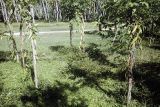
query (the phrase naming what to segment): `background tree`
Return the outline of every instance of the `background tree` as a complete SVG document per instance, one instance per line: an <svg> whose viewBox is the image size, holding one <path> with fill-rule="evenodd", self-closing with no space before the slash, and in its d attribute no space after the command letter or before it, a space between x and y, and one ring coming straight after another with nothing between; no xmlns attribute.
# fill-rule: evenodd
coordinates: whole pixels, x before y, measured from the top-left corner
<svg viewBox="0 0 160 107"><path fill-rule="evenodd" d="M10 0L10 2L8 1L4 2L3 0L0 0L1 6L2 7L3 19L5 24L8 29L7 33L8 31L9 33L9 39L11 42L10 46L13 46L11 47L12 53L12 55L15 60L15 57L18 63L19 61L19 56L16 42L13 36L14 36L13 28L12 27L11 22L13 21L13 17L12 17L14 13L13 10L15 9L12 8L12 4L11 6L12 2ZM11 2L11 4L9 3Z"/></svg>
<svg viewBox="0 0 160 107"><path fill-rule="evenodd" d="M104 9L106 13L101 17L100 22L104 27L113 28L114 28L114 30L102 31L102 35L105 33L103 32L107 32L106 38L107 37L111 36L110 33L111 35L110 31L112 31L114 38L113 42L114 41L119 39L119 37L117 38L115 37L119 35L118 32L120 33L117 28L117 25L123 27L118 27L123 31L122 29L128 29L128 32L121 32L122 34L121 33L122 37L124 35L128 36L129 40L128 48L129 52L129 57L128 73L128 89L127 100L127 104L128 106L131 100L131 94L133 83L133 69L135 65L136 55L136 51L139 46L140 49L141 45L141 40L147 36L149 36L153 37L153 35L146 35L145 31L146 32L152 32L153 30L151 26L153 26L152 21L153 21L158 18L157 16L158 13L159 15L159 12L155 13L154 14L156 18L153 19L151 15L153 11L152 9L156 7L155 5L155 1L151 1L153 2L146 0L142 1L136 0L120 0L114 1L108 0L104 5ZM155 28L159 26L158 24L154 24ZM153 32L157 32L158 34L158 30ZM157 0L156 2L159 3ZM155 9L154 12L156 12Z"/></svg>

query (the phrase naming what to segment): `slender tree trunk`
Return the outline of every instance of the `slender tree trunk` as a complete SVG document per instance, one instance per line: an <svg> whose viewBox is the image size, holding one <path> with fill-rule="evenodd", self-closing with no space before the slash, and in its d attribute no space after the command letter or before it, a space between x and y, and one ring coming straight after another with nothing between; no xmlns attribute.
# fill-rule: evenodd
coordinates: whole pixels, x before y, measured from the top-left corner
<svg viewBox="0 0 160 107"><path fill-rule="evenodd" d="M43 7L42 0L38 0L40 1L38 2L36 8L36 12L35 12L38 18L38 19L45 18L44 15L43 11L44 11Z"/></svg>
<svg viewBox="0 0 160 107"><path fill-rule="evenodd" d="M36 57L37 59L36 45L36 41L35 37L32 36L31 39L32 49L33 63L34 77L35 87L38 88L38 79L37 66L37 61ZM33 6L31 4L30 9L32 17L32 23L34 24L35 23L34 16Z"/></svg>
<svg viewBox="0 0 160 107"><path fill-rule="evenodd" d="M98 30L101 31L102 31L102 25L100 21L98 25Z"/></svg>
<svg viewBox="0 0 160 107"><path fill-rule="evenodd" d="M85 22L86 21L87 21L86 9L83 14Z"/></svg>
<svg viewBox="0 0 160 107"><path fill-rule="evenodd" d="M38 88L38 78L37 67L36 54L36 40L32 38L31 40L32 48L33 59L33 63L34 77L35 87Z"/></svg>
<svg viewBox="0 0 160 107"><path fill-rule="evenodd" d="M49 13L49 8L47 0L44 0L46 8L46 13L48 21L49 21L50 18Z"/></svg>
<svg viewBox="0 0 160 107"><path fill-rule="evenodd" d="M84 35L85 37L84 30L84 20L83 15L80 16L81 20L81 28L80 32L81 36L80 43L80 50L84 51Z"/></svg>
<svg viewBox="0 0 160 107"><path fill-rule="evenodd" d="M45 0L40 1L42 2L43 12L44 10L44 16L46 21L49 20L48 7L47 1Z"/></svg>
<svg viewBox="0 0 160 107"><path fill-rule="evenodd" d="M8 19L9 21L8 16L5 3L3 0L0 0L1 7L2 11L3 17L4 22L7 22Z"/></svg>
<svg viewBox="0 0 160 107"><path fill-rule="evenodd" d="M45 21L46 19L47 21L46 12L45 5L43 0L41 0L43 10L44 14Z"/></svg>
<svg viewBox="0 0 160 107"><path fill-rule="evenodd" d="M55 1L56 11L56 20L58 23L59 19L59 11L58 0Z"/></svg>
<svg viewBox="0 0 160 107"><path fill-rule="evenodd" d="M56 0L55 3L55 11L56 21L59 22L57 21L62 20L62 15L60 5L60 0Z"/></svg>
<svg viewBox="0 0 160 107"><path fill-rule="evenodd" d="M127 100L127 105L129 105L131 100L131 97L132 85L133 87L132 83L133 79L132 81L132 77L129 77L128 82L128 87Z"/></svg>
<svg viewBox="0 0 160 107"><path fill-rule="evenodd" d="M149 33L153 34L154 32L154 24L153 20L155 19L152 19L151 24L151 30L148 31L152 31Z"/></svg>
<svg viewBox="0 0 160 107"><path fill-rule="evenodd" d="M73 46L72 42L73 30L73 25L71 21L69 26L70 30L70 46L72 47Z"/></svg>
<svg viewBox="0 0 160 107"><path fill-rule="evenodd" d="M17 22L19 21L17 11L16 1L14 0L12 0L14 8L14 15Z"/></svg>
<svg viewBox="0 0 160 107"><path fill-rule="evenodd" d="M114 26L114 30L115 34L114 32L115 36L114 34L113 44L116 39L117 35L117 23L115 21Z"/></svg>
<svg viewBox="0 0 160 107"><path fill-rule="evenodd" d="M135 61L135 48L131 48L133 49L130 51L129 60L128 64L129 62L128 76L128 87L127 100L127 106L130 104L131 100L131 95L132 97L131 93L133 85L133 69Z"/></svg>
<svg viewBox="0 0 160 107"><path fill-rule="evenodd" d="M23 22L21 20L20 27L20 32L21 46L21 50L20 48L21 52L21 61L22 67L25 67L24 52L24 42L23 29Z"/></svg>
<svg viewBox="0 0 160 107"><path fill-rule="evenodd" d="M59 19L62 20L62 12L61 7L60 0L59 1Z"/></svg>
<svg viewBox="0 0 160 107"><path fill-rule="evenodd" d="M96 11L99 17L101 15L100 6L99 0L97 0L96 3Z"/></svg>
<svg viewBox="0 0 160 107"><path fill-rule="evenodd" d="M91 9L89 9L88 12L88 20L91 20Z"/></svg>

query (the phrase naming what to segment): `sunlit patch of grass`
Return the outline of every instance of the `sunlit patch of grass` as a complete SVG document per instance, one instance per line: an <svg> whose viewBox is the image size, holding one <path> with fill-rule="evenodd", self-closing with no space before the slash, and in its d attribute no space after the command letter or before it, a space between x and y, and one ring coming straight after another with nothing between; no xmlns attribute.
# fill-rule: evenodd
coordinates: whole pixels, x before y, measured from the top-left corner
<svg viewBox="0 0 160 107"><path fill-rule="evenodd" d="M20 98L19 98L28 86L33 86L33 82L32 84L30 73L23 70L19 64L12 62L2 62L4 63L0 63L0 74L1 72L0 79L2 84L1 86L2 90L0 94L0 105L7 106L19 105L20 107L21 103Z"/></svg>

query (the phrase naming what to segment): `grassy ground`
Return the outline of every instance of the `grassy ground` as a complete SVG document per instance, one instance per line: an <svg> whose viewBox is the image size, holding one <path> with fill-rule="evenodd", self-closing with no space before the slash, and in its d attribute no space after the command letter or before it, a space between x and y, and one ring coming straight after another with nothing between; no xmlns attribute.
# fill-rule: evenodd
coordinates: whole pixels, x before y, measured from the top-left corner
<svg viewBox="0 0 160 107"><path fill-rule="evenodd" d="M43 22L38 22L36 23L37 25L38 31L54 31L65 30L69 30L69 23L67 22L53 22L49 23ZM85 23L85 27L89 29L97 29L97 23L95 22L91 22L93 23ZM17 23L12 23L13 29L16 33L17 32L19 31L19 24ZM6 28L5 28L3 23L0 23L0 32L2 32L6 30ZM78 24L74 23L74 29L78 29L77 25Z"/></svg>
<svg viewBox="0 0 160 107"><path fill-rule="evenodd" d="M80 39L80 35L77 33L74 34L73 40L74 48L70 48L69 41L69 33L61 33L57 34L43 35L39 36L37 40L38 48L37 46L38 54L38 65L39 89L35 89L31 76L32 76L31 72L27 70L21 68L20 64L16 63L13 61L6 61L6 54L5 52L9 50L8 45L6 38L0 41L0 54L4 59L1 58L0 67L0 106L13 106L40 107L87 107L85 106L94 107L125 107L126 93L127 86L125 80L125 73L127 56L121 53L111 51L112 45L109 39L103 40L96 34L91 34L93 35L86 34L85 40L86 48L86 54L79 51L78 47ZM149 106L148 101L153 104L158 105L159 90L154 90L160 87L159 80L159 73L160 51L159 46L152 45L152 46L145 45L142 51L137 51L137 58L135 70L135 84L133 90L133 98L131 106L136 107L134 106L141 107L145 105L145 103ZM64 30L69 29L65 26L69 24L64 23L53 23L49 24L39 23L39 29L43 31L58 30ZM26 39L26 44L25 48L30 51L30 40ZM153 99L150 95L150 93L158 94ZM154 89L147 82L155 83ZM95 24L87 24L88 28L90 28ZM17 42L20 40L16 37ZM3 27L0 29L4 29Z"/></svg>

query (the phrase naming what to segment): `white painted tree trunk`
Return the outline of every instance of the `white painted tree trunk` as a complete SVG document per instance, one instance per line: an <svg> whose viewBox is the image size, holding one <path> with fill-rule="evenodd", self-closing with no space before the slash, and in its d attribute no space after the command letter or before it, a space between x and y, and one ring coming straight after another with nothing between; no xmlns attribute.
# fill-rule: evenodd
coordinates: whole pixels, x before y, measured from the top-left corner
<svg viewBox="0 0 160 107"><path fill-rule="evenodd" d="M47 19L48 21L47 15L45 14L47 14L45 5L44 0L40 1L42 2L43 11L45 16L44 15L46 21Z"/></svg>
<svg viewBox="0 0 160 107"><path fill-rule="evenodd" d="M32 48L32 53L33 57L32 55L33 59L33 63L34 77L35 87L38 88L38 78L37 67L36 54L37 56L36 51L36 40L32 38L31 40Z"/></svg>
<svg viewBox="0 0 160 107"><path fill-rule="evenodd" d="M85 24L84 23L84 19L82 15L80 16L81 18L81 26L80 30L81 28L80 32L81 36L80 43L80 48L83 52L84 50L84 36L85 36L84 32L84 28Z"/></svg>
<svg viewBox="0 0 160 107"><path fill-rule="evenodd" d="M114 26L114 30L115 34L113 39L113 43L114 43L117 37L117 23L115 22Z"/></svg>
<svg viewBox="0 0 160 107"><path fill-rule="evenodd" d="M3 17L4 22L7 22L9 20L8 17L8 16L5 3L3 0L0 0L1 7L2 11Z"/></svg>
<svg viewBox="0 0 160 107"><path fill-rule="evenodd" d="M17 0L12 0L14 8L14 15L17 22L19 22L20 18L19 14L16 3L17 3Z"/></svg>
<svg viewBox="0 0 160 107"><path fill-rule="evenodd" d="M21 46L21 50L20 48L21 52L21 63L22 67L25 67L24 52L24 41L23 28L23 22L21 20L20 26L20 30L19 28L20 32L20 36Z"/></svg>
<svg viewBox="0 0 160 107"><path fill-rule="evenodd" d="M129 59L129 63L128 76L128 87L127 100L127 106L130 104L132 95L131 92L132 94L133 80L133 69L135 61L135 50L133 47L132 50L130 52Z"/></svg>
<svg viewBox="0 0 160 107"><path fill-rule="evenodd" d="M47 0L44 0L46 8L46 16L49 21L50 16L49 13L49 6Z"/></svg>
<svg viewBox="0 0 160 107"><path fill-rule="evenodd" d="M46 21L49 20L49 15L48 2L45 0L41 0L42 5L43 9L44 15Z"/></svg>
<svg viewBox="0 0 160 107"><path fill-rule="evenodd" d="M32 37L31 37L31 44L32 44L32 57L33 57L34 82L35 82L35 87L38 88L38 73L37 73L37 59L36 58L37 58L37 52L36 52L36 40L35 37L33 37L33 35L32 35ZM35 23L35 20L34 20L34 10L33 10L33 6L32 5L30 6L30 11L32 16L32 22L34 24ZM34 34L32 33L32 34Z"/></svg>
<svg viewBox="0 0 160 107"><path fill-rule="evenodd" d="M55 10L56 20L57 22L62 19L62 17L60 5L60 0L56 0L55 3Z"/></svg>
<svg viewBox="0 0 160 107"><path fill-rule="evenodd" d="M56 5L56 19L58 23L59 20L59 9L58 0L56 0L55 7Z"/></svg>

